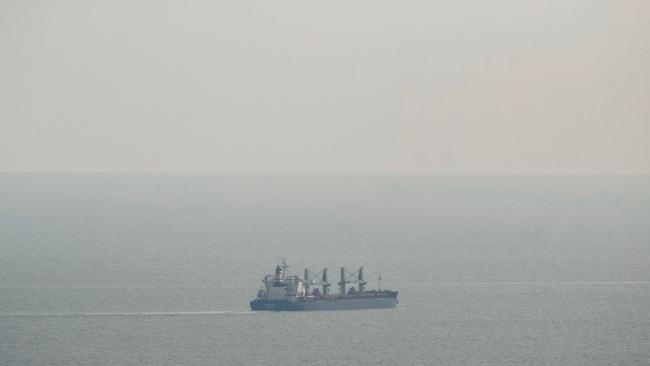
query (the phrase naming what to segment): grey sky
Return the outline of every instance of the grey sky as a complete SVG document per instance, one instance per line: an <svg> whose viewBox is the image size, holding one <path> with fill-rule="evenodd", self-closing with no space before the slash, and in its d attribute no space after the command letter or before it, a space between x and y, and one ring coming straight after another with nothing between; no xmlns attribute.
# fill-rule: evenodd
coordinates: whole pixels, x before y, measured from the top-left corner
<svg viewBox="0 0 650 366"><path fill-rule="evenodd" d="M599 0L525 1L140 1L5 1L0 2L0 171L248 173L650 173L650 1Z"/></svg>

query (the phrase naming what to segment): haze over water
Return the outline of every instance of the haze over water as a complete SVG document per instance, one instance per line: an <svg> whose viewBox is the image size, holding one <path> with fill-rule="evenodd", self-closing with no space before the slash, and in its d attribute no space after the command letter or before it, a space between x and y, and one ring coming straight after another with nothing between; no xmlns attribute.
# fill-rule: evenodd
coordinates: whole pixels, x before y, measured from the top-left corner
<svg viewBox="0 0 650 366"><path fill-rule="evenodd" d="M0 364L21 365L161 365L305 365L484 364L505 365L647 365L650 356L650 179L646 176L438 176L340 175L240 176L2 174L0 184ZM382 287L400 290L398 309L297 313L250 313L248 306L266 273L271 272L283 255L298 275L305 266L317 271L328 266L335 281L341 264L352 270L364 265L370 288L377 287L376 274L383 274Z"/></svg>
<svg viewBox="0 0 650 366"><path fill-rule="evenodd" d="M650 72L650 0L468 1L164 1L0 0L0 365L339 365L650 365ZM341 265L354 272L361 265L372 289L382 273L382 287L400 290L397 309L306 313L251 313L248 303L284 256L295 273L328 267L334 283Z"/></svg>

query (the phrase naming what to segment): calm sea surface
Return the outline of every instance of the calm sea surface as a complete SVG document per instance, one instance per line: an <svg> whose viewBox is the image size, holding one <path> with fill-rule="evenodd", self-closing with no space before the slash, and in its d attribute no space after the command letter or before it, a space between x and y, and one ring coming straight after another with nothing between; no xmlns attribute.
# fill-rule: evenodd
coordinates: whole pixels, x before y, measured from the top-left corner
<svg viewBox="0 0 650 366"><path fill-rule="evenodd" d="M0 365L563 365L650 365L650 177L632 176L322 176L12 175L0 175ZM297 274L306 266L316 271L328 266L334 280L341 264L352 270L363 265L371 288L377 286L376 275L383 274L382 286L400 290L398 309L283 313L251 313L248 306L266 275L284 256Z"/></svg>

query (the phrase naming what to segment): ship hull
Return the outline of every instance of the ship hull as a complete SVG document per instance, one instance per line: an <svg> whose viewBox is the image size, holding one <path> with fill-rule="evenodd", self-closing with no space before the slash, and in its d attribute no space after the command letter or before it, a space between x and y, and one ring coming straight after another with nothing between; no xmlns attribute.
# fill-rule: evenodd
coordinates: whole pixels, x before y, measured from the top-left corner
<svg viewBox="0 0 650 366"><path fill-rule="evenodd" d="M250 302L251 310L256 311L312 311L335 310L395 308L398 302L397 298L393 297L369 298L360 297L358 298L339 298L291 301L289 300L267 300L257 299Z"/></svg>

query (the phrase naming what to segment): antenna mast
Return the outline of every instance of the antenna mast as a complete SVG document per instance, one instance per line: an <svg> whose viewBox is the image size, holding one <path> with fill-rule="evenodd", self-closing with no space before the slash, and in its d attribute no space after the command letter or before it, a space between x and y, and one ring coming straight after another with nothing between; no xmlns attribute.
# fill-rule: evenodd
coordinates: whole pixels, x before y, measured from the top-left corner
<svg viewBox="0 0 650 366"><path fill-rule="evenodd" d="M284 257L282 257L282 265L280 267L282 268L282 272L283 278L286 277L288 268L290 267L286 262L286 261Z"/></svg>

